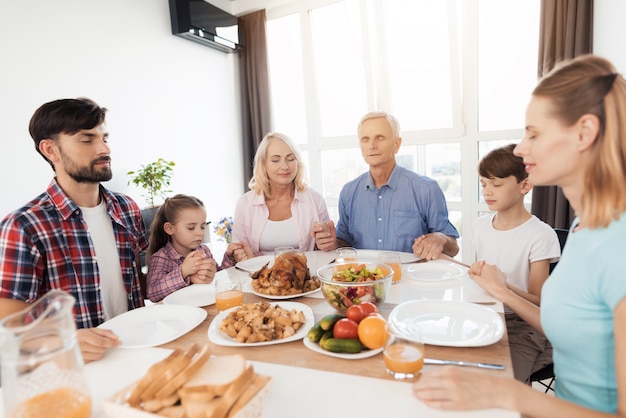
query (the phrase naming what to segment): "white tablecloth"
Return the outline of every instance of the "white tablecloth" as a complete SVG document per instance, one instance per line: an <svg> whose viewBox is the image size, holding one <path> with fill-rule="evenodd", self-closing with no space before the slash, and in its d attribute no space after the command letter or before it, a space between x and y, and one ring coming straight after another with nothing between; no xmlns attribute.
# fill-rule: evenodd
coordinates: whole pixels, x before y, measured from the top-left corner
<svg viewBox="0 0 626 418"><path fill-rule="evenodd" d="M314 370L252 361L256 371L272 377L272 385L263 410L262 418L275 418L364 417L391 417L502 418L520 418L517 413L500 410L486 410L467 412L443 412L430 409L412 396L410 383ZM144 374L152 364L166 357L171 350L160 348L132 349L117 348L108 351L103 359L86 365L85 372L92 394L94 407L93 418L106 418L100 404L104 399L132 382Z"/></svg>

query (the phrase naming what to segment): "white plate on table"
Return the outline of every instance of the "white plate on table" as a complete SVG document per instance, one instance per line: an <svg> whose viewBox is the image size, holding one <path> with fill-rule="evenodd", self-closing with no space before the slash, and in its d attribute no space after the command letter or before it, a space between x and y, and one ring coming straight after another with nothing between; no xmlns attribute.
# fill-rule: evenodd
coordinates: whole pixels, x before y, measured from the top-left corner
<svg viewBox="0 0 626 418"><path fill-rule="evenodd" d="M433 282L434 281L440 281L460 278L465 274L464 270L455 264L439 260L427 261L429 262L411 264L406 268L407 276L412 280Z"/></svg>
<svg viewBox="0 0 626 418"><path fill-rule="evenodd" d="M270 267L273 265L274 257L273 255L262 255L236 263L236 267L243 270L253 273L257 271L263 267L263 266L269 262L268 267Z"/></svg>
<svg viewBox="0 0 626 418"><path fill-rule="evenodd" d="M167 304L182 305L200 307L209 306L215 304L215 286L212 284L193 284L182 288L170 294L163 299L163 303Z"/></svg>
<svg viewBox="0 0 626 418"><path fill-rule="evenodd" d="M119 315L102 324L97 328L110 329L119 337L122 343L119 347L126 348L145 348L164 344L176 339L190 331L202 322L207 317L207 313L203 308L179 305L156 304L151 306L134 309Z"/></svg>
<svg viewBox="0 0 626 418"><path fill-rule="evenodd" d="M318 343L311 342L308 338L304 338L303 341L305 346L311 350L321 354L329 356L344 359L355 360L362 359L374 356L382 352L383 348L382 347L377 349L371 350L364 350L359 353L338 353L325 350L320 347Z"/></svg>
<svg viewBox="0 0 626 418"><path fill-rule="evenodd" d="M421 331L423 343L432 345L462 347L473 347L489 345L498 342L504 334L505 325L500 315L491 309L470 303L451 301L415 300L402 303L394 308L387 319L409 339L414 337L414 330L417 326Z"/></svg>
<svg viewBox="0 0 626 418"><path fill-rule="evenodd" d="M357 249L357 260L375 261L376 263L378 260L378 255L383 252L395 252L395 251L370 250L367 249ZM419 259L415 255L411 253L401 252L396 252L396 253L400 255L400 259L401 263L405 263L413 261Z"/></svg>
<svg viewBox="0 0 626 418"><path fill-rule="evenodd" d="M218 345L227 346L233 346L244 347L270 345L290 342L299 340L305 337L309 330L315 323L313 313L310 307L304 304L296 302L282 302L274 304L290 311L293 309L304 312L306 320L305 324L299 328L295 334L290 337L278 340L253 343L240 343L226 334L219 330L220 324L228 315L232 311L241 307L236 307L220 312L212 321L208 329L208 334L209 340Z"/></svg>

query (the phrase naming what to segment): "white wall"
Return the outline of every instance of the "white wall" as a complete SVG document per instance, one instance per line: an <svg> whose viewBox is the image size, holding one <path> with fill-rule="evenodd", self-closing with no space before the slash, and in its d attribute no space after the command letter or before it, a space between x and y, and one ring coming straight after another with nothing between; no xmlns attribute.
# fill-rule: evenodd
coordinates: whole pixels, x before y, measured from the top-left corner
<svg viewBox="0 0 626 418"><path fill-rule="evenodd" d="M86 96L109 109L107 117L112 151L113 179L105 185L111 189L129 194L143 206L142 191L127 185L128 171L161 157L176 161L172 187L174 192L192 194L202 199L207 207L208 219L214 221L223 216L233 214L236 200L243 192L240 108L237 55L224 53L172 35L167 0L32 0L26 1L0 0L0 144L0 218L44 191L53 175L52 170L36 151L28 132L28 123L35 109L49 100Z"/></svg>
<svg viewBox="0 0 626 418"><path fill-rule="evenodd" d="M603 56L613 62L619 72L626 77L626 50L624 42L626 38L626 27L624 24L624 17L626 17L626 1L622 0L595 0L594 5L593 53Z"/></svg>

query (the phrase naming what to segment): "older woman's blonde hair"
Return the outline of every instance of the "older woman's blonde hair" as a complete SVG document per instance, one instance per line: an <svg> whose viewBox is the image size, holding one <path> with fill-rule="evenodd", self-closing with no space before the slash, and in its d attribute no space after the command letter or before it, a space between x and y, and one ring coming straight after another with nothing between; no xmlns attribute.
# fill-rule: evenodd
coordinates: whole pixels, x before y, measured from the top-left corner
<svg viewBox="0 0 626 418"><path fill-rule="evenodd" d="M264 193L267 198L271 197L271 189L269 179L266 168L267 153L270 142L274 140L279 140L284 142L288 146L295 157L297 162L297 171L296 176L293 182L295 190L302 191L308 187L308 182L305 176L305 171L302 157L298 148L291 138L281 133L273 132L265 135L258 147L254 159L253 176L249 182L248 186L258 194Z"/></svg>
<svg viewBox="0 0 626 418"><path fill-rule="evenodd" d="M589 228L606 227L611 221L619 218L626 209L626 82L623 77L608 60L594 55L585 55L561 64L541 80L533 92L534 96L544 97L551 100L551 114L566 126L573 126L584 114L592 114L599 118L599 129L598 136L590 149L589 164L581 169L585 170L581 209L577 214Z"/></svg>
<svg viewBox="0 0 626 418"><path fill-rule="evenodd" d="M373 119L382 118L386 119L389 124L391 128L393 137L390 139L395 139L400 137L400 128L398 120L394 116L387 112L383 111L374 111L368 113L362 117L357 126L357 133L359 134L363 123L368 120Z"/></svg>

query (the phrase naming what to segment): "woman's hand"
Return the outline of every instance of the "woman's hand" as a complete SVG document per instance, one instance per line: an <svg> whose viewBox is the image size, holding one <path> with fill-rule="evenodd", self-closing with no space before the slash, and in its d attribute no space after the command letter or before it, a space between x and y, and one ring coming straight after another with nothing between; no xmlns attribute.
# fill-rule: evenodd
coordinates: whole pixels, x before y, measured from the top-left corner
<svg viewBox="0 0 626 418"><path fill-rule="evenodd" d="M503 408L512 409L515 392L515 381L452 366L435 368L423 373L413 387L413 394L428 406L436 409L449 410L469 410L493 408Z"/></svg>
<svg viewBox="0 0 626 418"><path fill-rule="evenodd" d="M324 251L331 251L336 249L336 231L334 223L331 219L326 223L319 221L315 221L313 222L310 235L315 239L316 246L319 250Z"/></svg>
<svg viewBox="0 0 626 418"><path fill-rule="evenodd" d="M226 250L226 254L232 261L233 259L235 263L249 259L254 257L253 251L248 243L244 241L239 242L235 242L229 244Z"/></svg>

